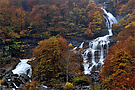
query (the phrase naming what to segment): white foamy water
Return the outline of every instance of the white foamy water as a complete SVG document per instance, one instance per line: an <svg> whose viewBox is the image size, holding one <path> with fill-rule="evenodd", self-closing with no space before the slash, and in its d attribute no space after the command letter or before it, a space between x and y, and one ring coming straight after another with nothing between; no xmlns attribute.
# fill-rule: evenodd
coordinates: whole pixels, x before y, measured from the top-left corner
<svg viewBox="0 0 135 90"><path fill-rule="evenodd" d="M21 63L20 61L14 70L11 71L15 74L19 74L18 75L24 74L28 74L29 77L33 76L32 75L32 70L31 65L30 65L26 62L34 60L36 58L33 58L29 59L20 59Z"/></svg>
<svg viewBox="0 0 135 90"><path fill-rule="evenodd" d="M109 34L102 37L99 37L89 43L89 48L85 50L86 51L82 53L83 59L84 65L83 63L84 67L84 74L91 74L92 69L94 72L98 72L99 67L98 69L97 66L103 67L102 66L104 63L105 57L104 57L108 50L108 48L109 44L108 46L109 42L110 44L109 37L113 35L111 27L112 27L112 24L117 23L117 21L115 17L109 12L108 13L105 9L101 8L103 11L105 15L102 17L104 17L106 21L106 25L108 28L108 32ZM88 53L91 53L91 61L89 61L88 57ZM97 58L95 57L96 52L97 52L99 57ZM82 49L83 45L83 44L81 44L80 46ZM106 48L106 53L104 52L104 48ZM97 59L97 61L95 60Z"/></svg>
<svg viewBox="0 0 135 90"><path fill-rule="evenodd" d="M79 48L83 48L83 46L84 42L82 42L80 46L79 47Z"/></svg>

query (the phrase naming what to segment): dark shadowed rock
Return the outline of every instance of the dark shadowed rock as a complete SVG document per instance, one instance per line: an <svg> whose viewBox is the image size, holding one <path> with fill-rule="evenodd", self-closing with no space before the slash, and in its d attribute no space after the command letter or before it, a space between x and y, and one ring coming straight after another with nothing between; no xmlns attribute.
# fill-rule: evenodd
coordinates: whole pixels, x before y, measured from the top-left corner
<svg viewBox="0 0 135 90"><path fill-rule="evenodd" d="M12 79L12 83L13 81L16 85L17 87L21 86L19 85L24 83L17 77L16 76L12 76L11 81Z"/></svg>
<svg viewBox="0 0 135 90"><path fill-rule="evenodd" d="M12 76L20 77L19 76L18 74L12 74Z"/></svg>
<svg viewBox="0 0 135 90"><path fill-rule="evenodd" d="M7 72L6 71L6 69L4 68L0 68L0 74L3 73Z"/></svg>
<svg viewBox="0 0 135 90"><path fill-rule="evenodd" d="M19 90L23 90L24 86L24 84L20 84L19 88L17 89Z"/></svg>
<svg viewBox="0 0 135 90"><path fill-rule="evenodd" d="M14 73L10 70L6 71L6 69L1 69L0 72L0 78L3 82L2 81L1 85L4 85L5 88L14 88L18 90L22 90L23 87L25 83L29 81L29 78L27 74L21 74L20 76L17 74L12 74Z"/></svg>
<svg viewBox="0 0 135 90"><path fill-rule="evenodd" d="M12 81L8 81L7 84L8 84L8 88L15 88L15 87Z"/></svg>
<svg viewBox="0 0 135 90"><path fill-rule="evenodd" d="M13 75L13 74L12 70L7 71L5 73L9 75Z"/></svg>
<svg viewBox="0 0 135 90"><path fill-rule="evenodd" d="M27 74L21 74L19 78L23 83L25 83L29 81L29 78Z"/></svg>

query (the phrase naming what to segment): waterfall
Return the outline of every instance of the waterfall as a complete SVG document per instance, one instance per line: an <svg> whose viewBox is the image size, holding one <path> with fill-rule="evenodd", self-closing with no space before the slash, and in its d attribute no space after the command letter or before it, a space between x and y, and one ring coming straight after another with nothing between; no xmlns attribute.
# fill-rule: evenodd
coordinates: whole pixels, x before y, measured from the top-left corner
<svg viewBox="0 0 135 90"><path fill-rule="evenodd" d="M107 12L104 8L100 8L102 9L104 13L103 17L104 17L106 21L106 25L108 28L108 30L109 34L102 37L99 37L94 40L90 42L89 41L89 45L88 49L86 49L83 53L82 51L84 70L84 74L91 74L92 71L97 72L98 72L99 67L101 68L104 63L104 61L106 57L105 58L107 51L108 53L108 49L109 45L108 46L109 42L110 44L109 37L113 35L112 31L111 27L112 29L112 24L117 23L117 21L115 17L109 12ZM91 53L91 57L89 60L88 56L88 53ZM84 41L80 46L79 48L81 47L82 49L83 45ZM98 54L99 57L95 57L97 56L94 54ZM106 51L104 50L105 48L106 50Z"/></svg>
<svg viewBox="0 0 135 90"><path fill-rule="evenodd" d="M20 59L21 62L19 63L18 64L14 70L11 71L15 74L21 75L22 74L27 74L31 79L32 75L32 70L31 65L30 65L26 62L34 60L36 58L32 58L30 59Z"/></svg>

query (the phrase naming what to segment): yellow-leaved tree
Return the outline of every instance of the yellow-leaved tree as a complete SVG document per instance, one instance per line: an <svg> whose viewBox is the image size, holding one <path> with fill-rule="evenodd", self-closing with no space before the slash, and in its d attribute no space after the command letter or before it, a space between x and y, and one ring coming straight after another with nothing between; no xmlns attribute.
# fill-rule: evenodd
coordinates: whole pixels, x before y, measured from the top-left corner
<svg viewBox="0 0 135 90"><path fill-rule="evenodd" d="M44 84L49 86L53 86L54 83L59 79L57 79L58 77L60 79L59 75L63 73L62 68L63 67L61 63L66 52L67 52L68 48L66 40L61 37L55 38L57 37L53 37L49 39L46 39L42 41L39 42L37 47L34 50L34 55L36 58L37 59L33 62L32 66L33 64L33 77L34 77L38 80Z"/></svg>

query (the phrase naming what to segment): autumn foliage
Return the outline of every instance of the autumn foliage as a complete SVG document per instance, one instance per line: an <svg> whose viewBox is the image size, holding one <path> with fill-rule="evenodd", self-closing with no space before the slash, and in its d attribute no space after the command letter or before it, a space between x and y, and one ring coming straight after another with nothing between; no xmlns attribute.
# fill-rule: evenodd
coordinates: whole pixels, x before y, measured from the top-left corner
<svg viewBox="0 0 135 90"><path fill-rule="evenodd" d="M100 35L103 30L100 29L105 28L107 28L103 25L101 24L105 24L103 16L103 12L100 5L96 5L93 0L91 0L89 5L89 0L38 0L0 0L0 41L3 45L12 46L9 50L12 55L13 56L18 57L16 56L21 57L26 56L22 53L26 52L26 50L23 50L25 45L23 44L26 42L18 42L23 39L27 39L31 38L40 40L47 39L53 36L59 35L65 38L75 38L82 37L86 38L87 37L94 38Z"/></svg>
<svg viewBox="0 0 135 90"><path fill-rule="evenodd" d="M134 90L135 76L135 42L135 25L134 21L135 19L134 12L135 14L134 10L129 9L132 11L126 11L124 12L122 11L123 15L125 15L119 22L118 24L114 25L113 26L113 30L116 32L118 32L116 39L117 39L117 42L111 47L110 48L107 58L104 65L103 66L100 73L101 73L101 78L102 84L101 82L102 89L106 89L106 90L110 89L117 90ZM132 0L129 0L127 3L119 8L120 12L121 10L130 10L128 9L123 9L128 7L126 5L130 5L128 4L135 1ZM130 6L132 6L131 4Z"/></svg>
<svg viewBox="0 0 135 90"><path fill-rule="evenodd" d="M32 90L38 85L36 81L37 81L48 86L53 86L58 83L65 82L66 80L66 76L78 78L76 80L77 82L84 81L80 77L83 73L83 63L81 55L74 54L68 50L67 41L63 38L69 39L81 37L82 38L92 39L103 35L100 35L108 30L105 24L105 20L103 17L103 12L100 4L96 3L92 0L0 0L0 62L5 65L12 61L6 57L17 57L21 58L23 52L24 54L24 48L28 49L29 45L25 40L32 39L38 42L38 46L34 45L35 47L33 51L33 56L36 57L36 60L32 62L33 74L35 80L28 84L23 88L27 89ZM130 90L134 89L135 77L134 79L135 73L135 29L135 0L95 0L100 3L104 3L106 1L107 11L111 12L114 16L118 15L120 16L118 24L113 24L112 29L114 35L111 39L117 40L110 49L106 60L100 73L101 75L101 88L108 90L110 89L115 90Z"/></svg>
<svg viewBox="0 0 135 90"><path fill-rule="evenodd" d="M87 5L86 9L88 16L89 22L87 30L86 29L85 34L89 36L90 37L95 37L100 33L102 32L103 33L104 28L105 30L105 21L103 17L103 11L101 10L101 6L98 4L97 6L94 2L94 0L90 0L88 5Z"/></svg>
<svg viewBox="0 0 135 90"><path fill-rule="evenodd" d="M135 75L134 70L135 70L134 66L135 64L134 60L135 60L133 57L135 57L127 51L129 50L125 50L120 46L123 44L118 44L114 46L111 49L110 53L108 55L107 60L106 60L104 65L103 66L101 74L102 85L104 89L125 89L125 90L129 89L133 89L134 87L135 80L134 75Z"/></svg>
<svg viewBox="0 0 135 90"><path fill-rule="evenodd" d="M3 39L12 37L15 33L18 38L32 35L34 37L37 35L41 34L42 35L38 37L46 38L47 34L49 36L54 36L58 34L59 34L64 37L75 37L88 35L86 36L90 37L94 36L94 34L98 35L101 28L100 28L104 22L103 13L100 5L96 5L93 0L90 1L90 3L89 5L87 0L73 0L75 1L69 0L56 0L58 1L52 0L27 0L29 1L21 0L18 1L14 0L5 0L7 1L0 0L0 14L1 12L0 19L1 22L0 27L2 36L0 36ZM87 31L86 29L89 27L89 28ZM88 34L86 33L89 32Z"/></svg>
<svg viewBox="0 0 135 90"><path fill-rule="evenodd" d="M27 82L23 88L23 90L38 90L40 89L36 88L40 86L37 82L33 80L34 81L28 82Z"/></svg>
<svg viewBox="0 0 135 90"><path fill-rule="evenodd" d="M42 82L47 83L45 84L51 83L51 79L53 78L56 79L57 75L58 74L62 72L62 69L61 68L63 67L61 63L61 60L62 62L64 56L67 51L67 44L66 40L61 37L57 38L55 37L51 37L53 38L47 39L44 40L39 42L37 47L34 50L34 56L37 57L37 58L33 65L34 65L33 68L33 76L35 77Z"/></svg>

